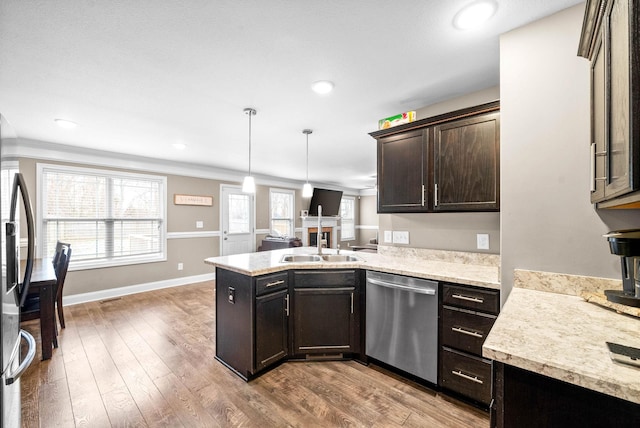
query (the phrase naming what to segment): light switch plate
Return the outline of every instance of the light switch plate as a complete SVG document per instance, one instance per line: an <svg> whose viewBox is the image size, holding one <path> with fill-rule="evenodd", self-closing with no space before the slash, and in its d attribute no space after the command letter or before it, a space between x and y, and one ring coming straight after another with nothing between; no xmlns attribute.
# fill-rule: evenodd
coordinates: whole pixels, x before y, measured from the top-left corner
<svg viewBox="0 0 640 428"><path fill-rule="evenodd" d="M196 228L200 229L203 228L203 221L196 221Z"/></svg>
<svg viewBox="0 0 640 428"><path fill-rule="evenodd" d="M402 244L409 244L409 232L407 231L393 231L393 243Z"/></svg>
<svg viewBox="0 0 640 428"><path fill-rule="evenodd" d="M479 249L488 250L490 246L489 243L489 234L477 234L477 249Z"/></svg>
<svg viewBox="0 0 640 428"><path fill-rule="evenodd" d="M387 243L392 243L393 241L392 236L392 232L390 231L384 231L384 242Z"/></svg>

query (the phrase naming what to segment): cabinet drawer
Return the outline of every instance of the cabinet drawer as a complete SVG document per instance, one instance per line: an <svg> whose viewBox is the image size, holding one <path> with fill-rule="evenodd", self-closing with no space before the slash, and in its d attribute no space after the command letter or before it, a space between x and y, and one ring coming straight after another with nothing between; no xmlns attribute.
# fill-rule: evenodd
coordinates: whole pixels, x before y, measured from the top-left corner
<svg viewBox="0 0 640 428"><path fill-rule="evenodd" d="M492 371L492 361L486 360L461 353L451 349L444 347L441 350L441 361L440 386L459 393L474 400L488 405L491 399Z"/></svg>
<svg viewBox="0 0 640 428"><path fill-rule="evenodd" d="M354 286L356 283L356 270L341 270L337 271L333 270L323 270L317 271L314 270L310 271L294 271L294 283L296 288L309 287L335 287Z"/></svg>
<svg viewBox="0 0 640 428"><path fill-rule="evenodd" d="M288 287L288 272L281 273L283 272L279 273L261 276L256 279L256 296L285 289Z"/></svg>
<svg viewBox="0 0 640 428"><path fill-rule="evenodd" d="M480 355L482 354L482 345L495 321L496 316L469 312L452 308L443 307L441 324L442 328L442 344L460 350Z"/></svg>
<svg viewBox="0 0 640 428"><path fill-rule="evenodd" d="M499 310L499 291L487 290L477 288L460 286L448 284L443 284L443 290L442 303L463 308L494 314L498 314Z"/></svg>

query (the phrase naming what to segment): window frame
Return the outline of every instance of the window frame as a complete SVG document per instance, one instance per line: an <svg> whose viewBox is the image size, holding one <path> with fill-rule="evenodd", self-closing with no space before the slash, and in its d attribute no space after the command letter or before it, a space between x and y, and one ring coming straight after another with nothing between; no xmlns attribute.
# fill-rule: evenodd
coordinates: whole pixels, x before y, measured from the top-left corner
<svg viewBox="0 0 640 428"><path fill-rule="evenodd" d="M356 241L356 226L355 222L356 208L356 197L343 195L340 204L341 227L340 228L340 241ZM346 236L344 235L345 227L345 217L342 216L342 205L345 200L351 201L353 209L353 217L347 219L347 223L351 223L353 226L348 229L352 231L352 235Z"/></svg>
<svg viewBox="0 0 640 428"><path fill-rule="evenodd" d="M272 207L272 195L275 193L288 194L291 198L292 205L291 208L291 216L288 220L290 221L290 226L291 234L287 237L295 238L295 214L296 210L295 203L295 191L291 189L273 188L269 188L269 235L274 230L273 223L274 220L282 221L287 219L278 218L276 219L271 215L273 214Z"/></svg>
<svg viewBox="0 0 640 428"><path fill-rule="evenodd" d="M143 180L154 181L160 184L159 196L161 209L159 245L161 250L157 253L108 258L100 258L85 260L70 260L69 270L80 270L123 266L167 261L167 176L140 173L113 169L107 169L73 166L62 164L37 163L36 173L37 190L36 228L37 242L36 257L43 258L50 257L50 254L43 254L46 241L46 221L44 217L45 195L45 190L44 180L46 172L72 173L111 178Z"/></svg>

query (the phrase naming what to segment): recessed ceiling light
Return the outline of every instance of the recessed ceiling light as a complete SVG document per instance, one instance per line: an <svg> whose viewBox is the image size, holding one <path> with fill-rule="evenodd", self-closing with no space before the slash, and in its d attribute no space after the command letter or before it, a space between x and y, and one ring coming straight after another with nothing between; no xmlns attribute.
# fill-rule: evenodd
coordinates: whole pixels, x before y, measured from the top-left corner
<svg viewBox="0 0 640 428"><path fill-rule="evenodd" d="M175 143L171 145L178 150L183 150L187 148L186 144L182 143Z"/></svg>
<svg viewBox="0 0 640 428"><path fill-rule="evenodd" d="M62 119L56 118L58 119L54 119L54 121L59 127L67 129L72 129L78 126L76 123L68 120Z"/></svg>
<svg viewBox="0 0 640 428"><path fill-rule="evenodd" d="M496 2L492 0L481 0L470 3L457 13L454 18L453 23L456 28L463 30L474 28L479 26L491 18L495 13L498 6Z"/></svg>
<svg viewBox="0 0 640 428"><path fill-rule="evenodd" d="M324 80L320 80L322 81L317 81L312 84L311 87L313 91L319 94L326 94L332 91L334 87L334 86L333 82Z"/></svg>

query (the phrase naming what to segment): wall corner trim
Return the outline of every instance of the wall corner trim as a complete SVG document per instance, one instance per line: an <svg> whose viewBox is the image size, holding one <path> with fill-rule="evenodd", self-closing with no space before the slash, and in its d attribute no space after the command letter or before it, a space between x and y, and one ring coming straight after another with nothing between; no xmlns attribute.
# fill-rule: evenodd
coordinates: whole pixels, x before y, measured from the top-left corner
<svg viewBox="0 0 640 428"><path fill-rule="evenodd" d="M110 299L133 294L160 289L197 283L206 281L215 280L215 273L213 273L176 278L128 286L102 290L92 292L76 294L67 296L63 296L63 306L67 306L96 301Z"/></svg>

